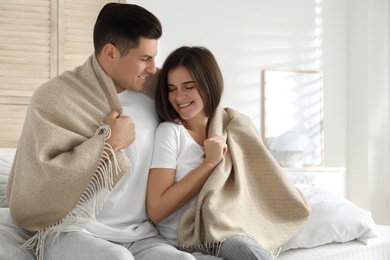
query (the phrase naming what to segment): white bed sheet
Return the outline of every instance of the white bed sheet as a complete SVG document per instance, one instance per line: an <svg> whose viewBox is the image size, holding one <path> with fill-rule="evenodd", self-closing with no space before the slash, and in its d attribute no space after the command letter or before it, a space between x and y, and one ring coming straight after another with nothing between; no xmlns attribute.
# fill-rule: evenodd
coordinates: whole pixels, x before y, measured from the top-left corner
<svg viewBox="0 0 390 260"><path fill-rule="evenodd" d="M344 243L332 243L312 248L304 249L294 249L283 252L277 258L277 260L304 260L308 259L313 260L390 260L390 226L378 225L377 230L378 237L370 241L368 245L356 240ZM11 221L8 208L0 208L0 260L35 260L34 253L30 250L21 249L20 246L29 236L27 232L18 227Z"/></svg>
<svg viewBox="0 0 390 260"><path fill-rule="evenodd" d="M284 246L283 250L288 250L279 254L278 260L352 260L390 260L390 226L376 226L372 220L369 212L365 212L349 202L317 190L304 183L293 181L305 193L312 208L311 218L302 230L287 243ZM20 245L28 239L31 235L14 224L10 218L9 209L6 201L5 194L6 185L16 149L9 149L0 148L0 260L35 260L34 253L30 250L21 249ZM353 218L344 218L345 212L353 213ZM331 243L330 242L340 242L351 241L344 243ZM303 249L299 247L312 247L309 249ZM351 240L356 238L359 240ZM364 242L368 242L367 246Z"/></svg>
<svg viewBox="0 0 390 260"><path fill-rule="evenodd" d="M390 226L381 225L377 225L378 237L370 241L368 245L356 240L344 243L332 243L312 248L302 249L294 249L283 252L278 256L277 260L304 260L308 259L313 260L390 260Z"/></svg>

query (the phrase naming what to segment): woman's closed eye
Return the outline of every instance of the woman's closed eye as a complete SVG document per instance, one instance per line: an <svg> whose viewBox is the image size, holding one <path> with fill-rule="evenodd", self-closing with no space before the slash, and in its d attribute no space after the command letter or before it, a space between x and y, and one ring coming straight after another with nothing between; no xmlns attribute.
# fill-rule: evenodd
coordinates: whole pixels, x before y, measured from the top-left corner
<svg viewBox="0 0 390 260"><path fill-rule="evenodd" d="M168 88L168 92L171 92L177 89L176 87L170 85L166 88Z"/></svg>

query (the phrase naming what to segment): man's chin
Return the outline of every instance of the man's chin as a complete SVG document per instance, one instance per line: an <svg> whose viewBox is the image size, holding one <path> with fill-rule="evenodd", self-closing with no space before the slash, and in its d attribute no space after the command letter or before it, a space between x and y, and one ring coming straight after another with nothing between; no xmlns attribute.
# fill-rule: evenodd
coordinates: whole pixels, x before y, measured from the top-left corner
<svg viewBox="0 0 390 260"><path fill-rule="evenodd" d="M140 91L143 89L146 83L144 84L141 83L137 84L137 85L133 87L133 91L139 92Z"/></svg>

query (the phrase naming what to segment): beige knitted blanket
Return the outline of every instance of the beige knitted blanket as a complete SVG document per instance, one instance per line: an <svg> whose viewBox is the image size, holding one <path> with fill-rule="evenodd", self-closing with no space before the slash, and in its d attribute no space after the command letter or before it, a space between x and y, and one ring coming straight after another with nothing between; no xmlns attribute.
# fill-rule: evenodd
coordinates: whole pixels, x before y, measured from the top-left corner
<svg viewBox="0 0 390 260"><path fill-rule="evenodd" d="M252 122L250 118L234 110L218 108L210 123L209 137L219 136L225 139L228 145L228 152L223 160L209 177L199 194L197 205L186 211L181 220L178 235L178 242L181 247L205 250L212 254L217 254L220 243L233 234L240 234L252 237L267 250L274 251L290 239L305 223L310 213L310 209L305 197L289 180L282 169L268 151L262 141L259 132Z"/></svg>
<svg viewBox="0 0 390 260"><path fill-rule="evenodd" d="M110 133L109 127L102 124L109 113L114 110L122 114L122 109L112 80L101 68L95 56L91 55L84 65L77 67L74 71L66 72L41 86L34 94L30 102L26 118L9 178L7 189L7 199L9 203L11 215L14 222L29 231L38 231L29 242L31 247L41 247L46 236L54 232L60 232L70 225L79 224L80 219L93 220L103 204L106 197L130 166L130 161L123 151L119 151L110 157L104 152L104 148L111 149L105 141ZM155 92L148 89L156 83L150 81L145 91L150 94Z"/></svg>

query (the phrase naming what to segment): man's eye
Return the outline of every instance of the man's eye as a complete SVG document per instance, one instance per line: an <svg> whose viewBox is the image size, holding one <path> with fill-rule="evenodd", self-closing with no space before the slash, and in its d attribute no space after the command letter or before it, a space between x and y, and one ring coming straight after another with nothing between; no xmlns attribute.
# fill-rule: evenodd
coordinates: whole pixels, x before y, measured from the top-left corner
<svg viewBox="0 0 390 260"><path fill-rule="evenodd" d="M141 61L145 61L145 62L149 60L151 57L147 56L141 56L140 59Z"/></svg>

